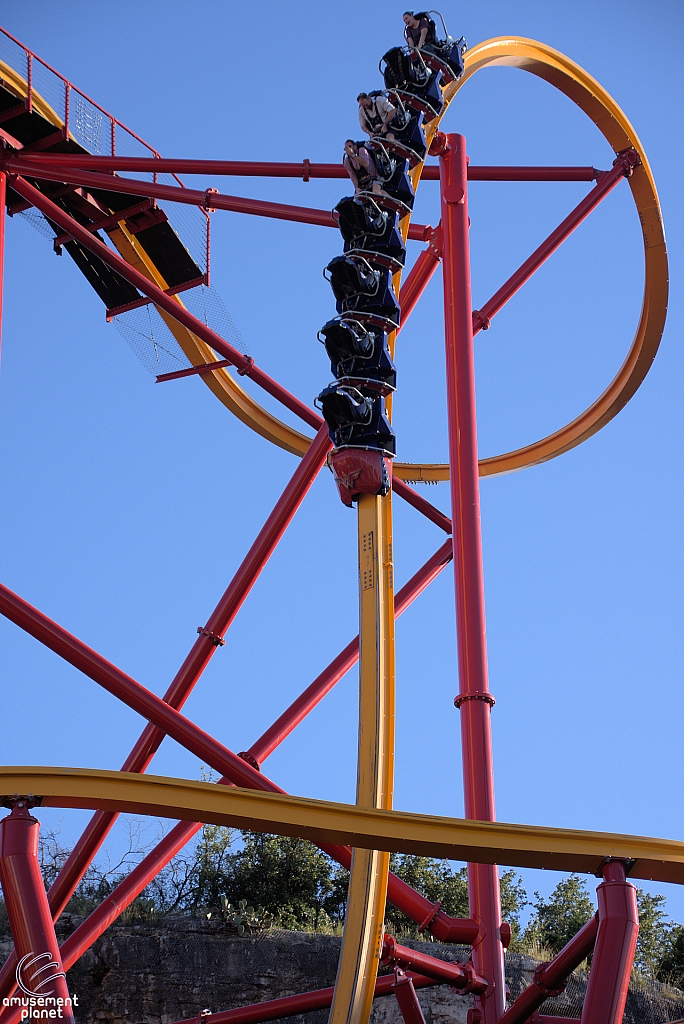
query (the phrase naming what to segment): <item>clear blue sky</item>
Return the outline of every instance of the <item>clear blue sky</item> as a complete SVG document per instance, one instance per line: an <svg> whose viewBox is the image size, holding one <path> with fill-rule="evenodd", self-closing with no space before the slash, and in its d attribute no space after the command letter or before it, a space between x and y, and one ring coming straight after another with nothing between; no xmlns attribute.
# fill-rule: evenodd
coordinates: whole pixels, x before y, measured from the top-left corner
<svg viewBox="0 0 684 1024"><path fill-rule="evenodd" d="M608 89L637 128L659 187L671 260L671 309L661 349L646 382L620 416L581 447L536 469L483 481L482 502L498 812L501 820L682 838L682 381L682 7L671 0L488 1L443 8L451 31L473 43L508 32L543 40L579 62ZM1 389L2 581L157 693L163 693L292 472L297 461L248 431L195 378L156 386L104 315L103 306L68 257L55 259L48 241L17 217L8 224ZM357 134L355 94L382 85L376 66L385 50L401 41L401 6L380 0L370 4L165 2L26 3L4 0L2 24L165 155L232 159L336 161L346 137ZM627 186L620 186L476 340L480 447L485 456L530 442L575 417L611 380L631 341L640 311L643 263L639 225ZM339 503L329 474L322 474L185 709L187 714L234 750L245 749L356 632L356 517ZM212 280L256 361L307 402L329 381L329 368L315 335L335 307L321 269L342 247L333 230L219 213L213 216ZM448 569L398 622L397 808L457 815L462 813L452 577ZM142 727L140 718L20 631L2 620L3 762L119 768ZM462 90L443 127L465 134L472 163L611 164L612 154L597 130L567 99L520 70L491 68ZM481 305L588 190L586 184L478 184L471 188L474 303ZM401 459L437 460L447 457L440 283L435 279L400 340L395 422ZM264 771L291 792L336 800L354 799L357 673L352 672L267 762ZM206 179L227 192L330 209L345 191L342 182ZM396 575L400 586L443 541L436 528L396 502ZM155 773L199 778L197 759L167 739L151 767ZM71 843L87 813L40 812ZM416 204L416 220L437 222L437 185L425 183ZM661 884L672 916L684 922L684 892ZM558 875L524 871L527 888L550 892ZM422 492L447 511L448 486Z"/></svg>

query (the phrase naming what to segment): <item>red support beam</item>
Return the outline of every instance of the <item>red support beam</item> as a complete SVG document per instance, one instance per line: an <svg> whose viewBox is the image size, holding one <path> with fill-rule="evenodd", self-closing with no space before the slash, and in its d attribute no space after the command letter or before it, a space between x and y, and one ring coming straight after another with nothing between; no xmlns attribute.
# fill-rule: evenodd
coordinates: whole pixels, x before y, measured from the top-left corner
<svg viewBox="0 0 684 1024"><path fill-rule="evenodd" d="M401 323L396 333L398 334L405 325L410 315L439 265L441 254L441 229L436 227L432 232L427 249L423 250L403 283L400 291L399 302L401 309Z"/></svg>
<svg viewBox="0 0 684 1024"><path fill-rule="evenodd" d="M258 1024L284 1017L292 1016L331 1007L334 989L330 987L297 995L291 996L207 1015L202 1018L202 1024ZM393 994L394 975L378 977L374 993L376 998ZM423 988L439 984L436 980L416 975L410 975L415 988ZM175 1024L197 1024L197 1017L193 1017Z"/></svg>
<svg viewBox="0 0 684 1024"><path fill-rule="evenodd" d="M18 158L3 161L9 173L25 175L43 180L71 183L75 185L187 204L207 209L221 210L334 228L338 226L337 221L330 211L226 195L208 190L196 190L104 175L90 172L57 167L47 164L39 168ZM411 224L408 238L422 240L429 228L425 225ZM81 240L68 226L63 229ZM41 209L37 202L31 200L33 205ZM16 188L25 198L30 198Z"/></svg>
<svg viewBox="0 0 684 1024"><path fill-rule="evenodd" d="M580 1024L622 1024L639 928L639 919L635 886L627 881L624 861L607 859L602 868L603 882L597 887L598 911L598 932Z"/></svg>
<svg viewBox="0 0 684 1024"><path fill-rule="evenodd" d="M481 329L487 329L492 318L550 256L617 185L624 177L629 176L638 159L636 152L631 148L618 156L611 171L602 173L599 182L592 190L492 297L480 310L473 311L473 328L475 334Z"/></svg>
<svg viewBox="0 0 684 1024"><path fill-rule="evenodd" d="M564 989L569 976L592 951L595 944L599 924L598 915L594 915L576 934L556 956L549 962L538 966L535 973L535 980L514 1002L504 1013L497 1024L525 1024L549 996L552 992Z"/></svg>
<svg viewBox="0 0 684 1024"><path fill-rule="evenodd" d="M412 978L399 968L395 968L394 975L394 982L391 987L396 997L404 1024L426 1024L416 993Z"/></svg>
<svg viewBox="0 0 684 1024"><path fill-rule="evenodd" d="M156 875L202 826L197 823L180 822L151 852L69 938L62 949L67 970L139 894ZM397 877L390 875L389 898L419 924L429 921L430 930L443 941L470 941L478 931L475 922L451 918ZM54 918L59 915L116 817L108 812L98 812L92 820L50 892ZM451 541L447 541L426 564L397 594L395 615L401 614L451 558ZM308 701L309 711L337 680L328 683L333 673L341 679L340 659L349 655L350 648L355 647L354 661L358 658L358 637L303 695ZM272 729L249 750L253 757L261 752L261 761L289 734L303 715L285 725L286 712L278 722L277 740L273 743ZM11 992L12 974L16 961L11 955L0 974L0 998ZM331 846L325 848L329 855L349 867L351 852L348 848ZM122 769L144 771L149 759L143 766L133 753ZM302 712L298 701L288 712ZM145 750L144 733L136 749ZM231 785L231 780L224 776L218 784ZM265 740L270 743L270 749L266 748ZM154 729L148 725L147 733Z"/></svg>
<svg viewBox="0 0 684 1024"><path fill-rule="evenodd" d="M447 394L457 632L459 692L455 704L460 708L465 818L483 821L495 821L494 784L490 713L493 702L488 685L480 513L471 293L466 149L463 135L438 136L440 155ZM498 871L496 866L470 863L468 869L470 912L481 928L472 953L476 972L487 980L487 994L477 998L482 1024L494 1024L503 1013L506 1001Z"/></svg>
<svg viewBox="0 0 684 1024"><path fill-rule="evenodd" d="M27 182L22 179L13 177L11 183L13 189L94 254L155 303L159 307L209 345L237 368L238 372L248 376L270 394L311 426L318 430L322 422L318 415L256 366L252 358L240 352L126 262Z"/></svg>
<svg viewBox="0 0 684 1024"><path fill-rule="evenodd" d="M64 169L72 168L105 171L163 172L181 174L203 174L227 176L301 178L305 181L315 178L334 178L345 179L349 177L341 163L313 163L307 159L297 163L233 161L120 156L110 157L85 154L51 154L37 157L21 152L20 159L38 170L41 165ZM468 179L472 181L592 181L603 173L590 166L468 166ZM425 164L421 176L422 180L439 180L439 166Z"/></svg>
<svg viewBox="0 0 684 1024"><path fill-rule="evenodd" d="M323 464L330 445L326 430L322 428L302 460L230 584L165 695L163 700L177 711L183 706L206 665L217 649L217 641L224 636L303 500ZM117 817L109 812L98 812L91 821L50 889L49 898L55 920L60 915ZM122 771L144 772L163 739L164 732L148 724L123 766ZM0 992L6 974L0 972Z"/></svg>
<svg viewBox="0 0 684 1024"><path fill-rule="evenodd" d="M48 1011L72 1024L74 1020L73 1009L38 860L40 822L32 817L25 800L17 800L10 815L0 822L0 879L19 968L18 978L28 999L32 995L46 998Z"/></svg>
<svg viewBox="0 0 684 1024"><path fill-rule="evenodd" d="M417 950L399 944L393 936L386 934L383 938L381 961L382 965L398 965L403 969L411 968L422 974L448 983L457 990L479 993L486 991L486 982L476 974L471 962L447 962Z"/></svg>
<svg viewBox="0 0 684 1024"><path fill-rule="evenodd" d="M164 734L168 735L221 774L226 776L237 785L254 789L280 793L284 791L164 701L8 589L0 584L0 612L17 625L56 653L150 722Z"/></svg>
<svg viewBox="0 0 684 1024"><path fill-rule="evenodd" d="M351 668L359 659L359 639L358 634L330 664L266 731L261 737L252 744L247 752L260 764L284 741L296 727ZM449 538L395 596L395 619L404 611L442 570L452 557L452 544Z"/></svg>

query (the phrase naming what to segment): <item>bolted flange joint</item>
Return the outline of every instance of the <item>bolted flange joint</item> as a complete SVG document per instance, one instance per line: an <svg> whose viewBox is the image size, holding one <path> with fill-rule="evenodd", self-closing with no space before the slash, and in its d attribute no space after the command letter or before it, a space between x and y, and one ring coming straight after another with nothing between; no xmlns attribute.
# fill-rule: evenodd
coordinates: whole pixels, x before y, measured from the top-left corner
<svg viewBox="0 0 684 1024"><path fill-rule="evenodd" d="M22 795L15 792L15 794L3 796L0 800L1 805L12 810L12 812L22 816L28 815L28 811L33 807L41 805L43 797L35 795L31 793Z"/></svg>
<svg viewBox="0 0 684 1024"><path fill-rule="evenodd" d="M613 163L613 167L622 167L623 171L625 177L630 177L637 166L640 166L641 162L639 155L634 147L630 147L618 152L617 156Z"/></svg>
<svg viewBox="0 0 684 1024"><path fill-rule="evenodd" d="M496 702L494 696L487 692L474 692L472 693L459 693L454 699L454 705L458 710L464 702L471 700L478 700L487 703L493 707Z"/></svg>
<svg viewBox="0 0 684 1024"><path fill-rule="evenodd" d="M260 764L257 760L252 754L247 751L241 751L236 755L248 764L257 771L260 772Z"/></svg>
<svg viewBox="0 0 684 1024"><path fill-rule="evenodd" d="M544 983L543 976L544 972L549 965L545 962L537 966L534 973L533 980L533 984L544 994L545 998L552 998L558 996L566 989L568 978L561 982L557 988L551 988Z"/></svg>
<svg viewBox="0 0 684 1024"><path fill-rule="evenodd" d="M418 932L423 933L432 923L435 919L441 908L441 901L437 900L421 924L419 925Z"/></svg>
<svg viewBox="0 0 684 1024"><path fill-rule="evenodd" d="M237 373L242 376L250 374L255 364L254 360L251 356L245 355L245 365L241 368L237 368Z"/></svg>
<svg viewBox="0 0 684 1024"><path fill-rule="evenodd" d="M434 156L439 156L444 155L451 149L448 140L447 135L441 131L437 131L433 137L429 147L429 155Z"/></svg>
<svg viewBox="0 0 684 1024"><path fill-rule="evenodd" d="M202 636L204 636L211 640L215 647L225 646L225 639L219 635L209 630L205 627L197 627L197 633Z"/></svg>
<svg viewBox="0 0 684 1024"><path fill-rule="evenodd" d="M478 310L472 310L473 330L488 330L491 325L491 320Z"/></svg>

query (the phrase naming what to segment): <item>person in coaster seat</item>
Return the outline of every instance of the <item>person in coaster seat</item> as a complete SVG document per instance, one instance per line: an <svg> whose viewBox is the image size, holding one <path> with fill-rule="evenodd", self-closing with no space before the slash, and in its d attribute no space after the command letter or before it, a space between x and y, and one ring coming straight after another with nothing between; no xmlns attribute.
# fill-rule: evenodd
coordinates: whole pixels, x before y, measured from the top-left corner
<svg viewBox="0 0 684 1024"><path fill-rule="evenodd" d="M354 186L355 192L361 192L372 191L375 195L386 196L382 188L379 173L372 155L365 146L349 139L345 141L343 164Z"/></svg>
<svg viewBox="0 0 684 1024"><path fill-rule="evenodd" d="M371 95L362 92L357 97L359 122L362 129L368 136L383 136L390 140L394 140L394 135L390 129L390 125L396 113L396 108L383 94Z"/></svg>
<svg viewBox="0 0 684 1024"><path fill-rule="evenodd" d="M435 53L436 37L434 23L420 11L417 18L412 11L406 11L403 15L405 26L405 37L411 51L424 50L431 53Z"/></svg>

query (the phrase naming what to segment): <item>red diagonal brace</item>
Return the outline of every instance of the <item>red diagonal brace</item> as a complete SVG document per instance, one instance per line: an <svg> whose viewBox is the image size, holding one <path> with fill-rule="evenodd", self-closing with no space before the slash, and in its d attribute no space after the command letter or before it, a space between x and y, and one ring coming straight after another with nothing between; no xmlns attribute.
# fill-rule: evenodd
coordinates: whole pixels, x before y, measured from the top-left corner
<svg viewBox="0 0 684 1024"><path fill-rule="evenodd" d="M473 332L488 328L492 318L548 258L618 184L625 177L630 176L634 167L638 164L638 155L634 149L627 149L618 155L611 171L602 173L597 184L591 191L480 310L473 310Z"/></svg>

